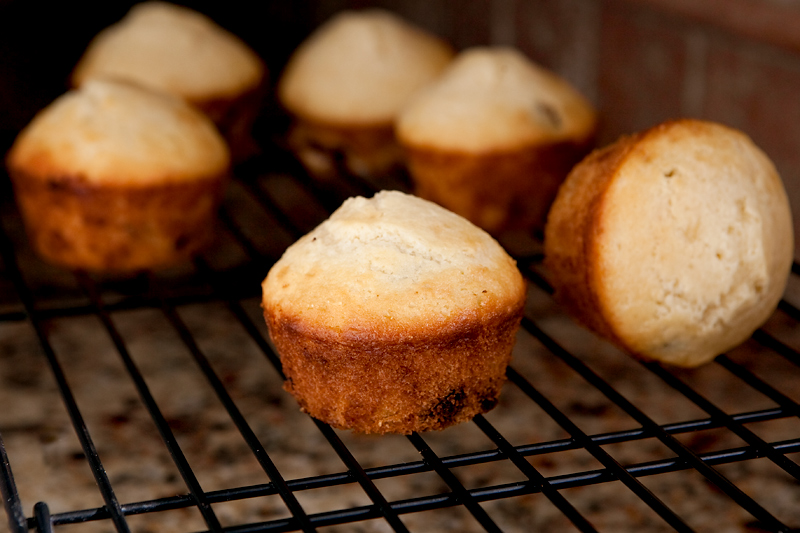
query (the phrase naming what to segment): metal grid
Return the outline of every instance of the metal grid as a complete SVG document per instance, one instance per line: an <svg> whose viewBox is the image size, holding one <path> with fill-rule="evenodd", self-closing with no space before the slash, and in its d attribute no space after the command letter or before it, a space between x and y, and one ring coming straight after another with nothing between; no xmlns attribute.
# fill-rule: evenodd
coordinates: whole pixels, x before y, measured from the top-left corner
<svg viewBox="0 0 800 533"><path fill-rule="evenodd" d="M356 531L380 530L525 531L534 526L524 510L534 500L556 516L546 523L560 531L704 530L710 518L724 530L793 531L800 526L800 469L796 461L800 446L798 393L800 309L785 299L775 317L742 348L718 358L704 370L682 371L634 361L572 324L551 301L537 242L505 241L531 285L529 303L504 394L522 398L521 404L502 401L494 411L465 425L483 444L463 444L463 427L403 438L421 457L414 459L383 457L383 464L364 464L350 447L357 437L314 421L315 431L340 462L327 473L299 477L273 460L275 443L255 428L254 415L240 410L240 395L229 392L228 377L218 371L182 314L186 305L222 304L261 353L264 373L280 373L280 363L252 306L260 299L260 282L285 246L320 222L348 196L373 193L378 188L407 188L402 175L371 183L349 178L321 184L308 178L288 154L276 147L238 169L220 217L224 242L181 273L143 275L123 283L80 273L58 275L72 279L65 287L39 283L51 270L32 258L19 231L18 219L7 190L0 247L5 295L0 325L26 323L32 328L102 498L102 505L52 511L47 502L22 501L15 480L26 474L0 440L2 490L11 531L51 531L70 524L103 524L108 531L137 531L136 517L194 508L202 518L205 530L235 532L317 530ZM68 376L72 362L69 352L52 340L51 322L88 315L99 321L178 472L184 488L178 494L121 502L83 413ZM211 490L203 487L202 472L185 453L189 440L156 398L131 349L131 340L116 326L119 313L149 309L177 335L268 481ZM279 497L285 512L237 521L219 517L221 504L265 497ZM303 501L306 492L359 486L368 501L359 503L339 502L334 509L319 510ZM392 487L421 474L433 475L440 489L421 494L397 493ZM543 421L555 427L558 438L526 438L520 429ZM425 519L423 529L412 518L428 513L459 516L453 527ZM617 498L586 501L584 497L596 487L613 487ZM729 468L767 462L770 474ZM577 453L586 457L563 473L564 457ZM639 449L655 444L663 453L642 459ZM443 443L457 443L463 453L440 452ZM679 404L685 406L671 417L658 409ZM224 262L231 245L237 247L239 260ZM488 476L486 471L512 471L503 478ZM387 437L379 437L364 446L380 447ZM543 414L532 423L526 409ZM623 519L608 517L624 508ZM672 479L664 486L649 480ZM780 505L775 490L789 503ZM789 295L799 269L796 264ZM306 460L300 448L296 459Z"/></svg>

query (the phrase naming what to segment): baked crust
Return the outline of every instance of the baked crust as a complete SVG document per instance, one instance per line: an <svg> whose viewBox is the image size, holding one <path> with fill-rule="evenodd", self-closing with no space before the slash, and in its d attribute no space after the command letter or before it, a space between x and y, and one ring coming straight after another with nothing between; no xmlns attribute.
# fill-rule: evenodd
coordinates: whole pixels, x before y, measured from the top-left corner
<svg viewBox="0 0 800 533"><path fill-rule="evenodd" d="M596 289L598 281L602 273L597 270L597 243L603 231L599 214L606 191L617 169L635 143L636 135L620 138L614 145L595 150L573 169L558 191L558 198L550 210L545 231L545 266L551 274L550 281L555 286L557 300L569 312L588 327L619 345L625 347L624 342L618 337L600 309L602 309Z"/></svg>
<svg viewBox="0 0 800 533"><path fill-rule="evenodd" d="M92 183L77 177L56 176L43 178L32 175L20 169L11 168L10 172L17 202L30 241L35 251L44 259L67 268L109 272L127 272L164 267L187 260L213 240L216 215L228 178L226 174L175 183L139 185L126 184L122 185Z"/></svg>
<svg viewBox="0 0 800 533"><path fill-rule="evenodd" d="M513 312L459 317L451 328L444 330L432 328L416 332L369 329L345 334L333 332L323 324L311 324L265 309L265 316L273 342L280 353L286 380L285 389L295 397L305 412L335 427L366 433L408 433L442 429L488 411L497 404L522 314L522 302L518 302Z"/></svg>
<svg viewBox="0 0 800 533"><path fill-rule="evenodd" d="M103 271L132 271L163 267L186 259L199 250L212 238L216 214L230 170L229 149L210 118L180 98L124 83L94 80L63 95L40 112L18 136L6 158L18 205L33 247L43 258L69 268Z"/></svg>
<svg viewBox="0 0 800 533"><path fill-rule="evenodd" d="M637 357L685 367L698 366L744 341L772 314L786 286L794 251L791 213L784 188L771 160L741 132L710 122L686 119L664 123L591 154L573 170L560 190L550 212L545 233L545 261L557 298L579 321Z"/></svg>
<svg viewBox="0 0 800 533"><path fill-rule="evenodd" d="M484 153L469 153L414 146L408 146L405 151L408 168L413 178L415 194L444 206L493 234L516 229L540 231L544 229L547 213L559 187L571 169L591 148L591 142L564 142L526 147L509 151L495 151Z"/></svg>
<svg viewBox="0 0 800 533"><path fill-rule="evenodd" d="M506 47L475 47L461 52L439 78L415 95L399 114L396 125L396 134L407 155L409 172L417 194L441 204L495 234L508 229L541 231L544 226L546 214L559 186L573 166L581 160L592 147L597 123L596 111L566 80L532 62L517 50Z"/></svg>
<svg viewBox="0 0 800 533"><path fill-rule="evenodd" d="M286 387L310 415L338 427L369 433L406 433L443 428L488 410L496 403L521 317L526 295L526 285L514 262L486 232L436 204L395 191L383 191L371 199L350 198L325 222L290 246L262 283L264 316L287 375Z"/></svg>

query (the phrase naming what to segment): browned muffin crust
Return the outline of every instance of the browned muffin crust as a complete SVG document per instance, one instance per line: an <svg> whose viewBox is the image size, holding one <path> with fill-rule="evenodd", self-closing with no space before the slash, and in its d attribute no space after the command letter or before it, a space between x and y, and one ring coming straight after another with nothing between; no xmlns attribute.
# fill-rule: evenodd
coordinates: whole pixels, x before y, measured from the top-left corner
<svg viewBox="0 0 800 533"><path fill-rule="evenodd" d="M511 257L484 230L431 202L395 191L383 191L370 198L350 198L322 224L291 246L270 270L262 285L264 316L273 342L281 358L287 389L310 415L336 427L366 433L406 433L439 429L470 419L496 405L523 311L526 294L525 282Z"/></svg>
<svg viewBox="0 0 800 533"><path fill-rule="evenodd" d="M96 184L76 177L39 177L12 167L10 173L18 205L30 240L35 251L46 260L73 269L119 272L157 268L186 260L206 246L213 237L217 209L221 201L228 176L220 175L189 182L141 185Z"/></svg>
<svg viewBox="0 0 800 533"><path fill-rule="evenodd" d="M495 406L502 386L522 313L522 301L512 314L496 313L484 316L464 316L455 320L449 329L423 328L416 332L398 331L393 335L384 330L377 334L368 330L341 334L323 327L315 327L283 316L281 320L265 309L265 315L273 341L280 352L286 379L285 389L296 397L302 408L315 417L336 427L366 433L410 433L416 431L439 430L486 412Z"/></svg>
<svg viewBox="0 0 800 533"><path fill-rule="evenodd" d="M441 75L413 98L399 114L396 125L398 140L408 153L410 175L417 194L458 213L489 232L496 234L508 229L540 232L544 228L547 211L561 183L570 171L591 149L597 126L597 117L592 105L566 81L554 73L534 63L516 49L505 47L474 47L461 52Z"/></svg>
<svg viewBox="0 0 800 533"><path fill-rule="evenodd" d="M415 184L415 194L446 207L493 234L519 229L540 231L544 229L547 213L560 185L575 163L589 152L592 142L588 140L582 143L560 142L507 151L493 151L479 154L408 145L405 150L407 163Z"/></svg>
<svg viewBox="0 0 800 533"><path fill-rule="evenodd" d="M569 216L551 216L546 229L546 255L544 261L545 266L550 272L558 273L557 286L557 299L578 321L624 348L624 343L614 332L601 313L588 312L601 307L594 289L596 280L602 273L597 271L597 238L603 231L599 215L606 190L614 177L614 171L623 161L642 133L621 138L613 145L595 150L572 170L573 177L563 184L561 195L573 198L572 204L582 206L572 210Z"/></svg>
<svg viewBox="0 0 800 533"><path fill-rule="evenodd" d="M208 242L215 226L215 216L230 170L230 151L210 118L179 98L129 84L105 80L89 80L78 89L67 92L37 114L28 126L21 131L7 155L6 164L13 182L16 198L33 247L43 258L68 268L119 272L163 267L185 260Z"/></svg>

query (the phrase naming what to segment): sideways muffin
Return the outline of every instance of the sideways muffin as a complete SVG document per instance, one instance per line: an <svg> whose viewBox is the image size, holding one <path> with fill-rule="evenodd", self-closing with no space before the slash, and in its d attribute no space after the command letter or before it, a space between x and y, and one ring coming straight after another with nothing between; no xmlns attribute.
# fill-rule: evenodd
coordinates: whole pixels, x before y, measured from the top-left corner
<svg viewBox="0 0 800 533"><path fill-rule="evenodd" d="M396 132L399 141L407 153L407 162L417 195L438 203L494 234L509 229L542 230L549 207L560 184L573 166L590 150L596 127L596 113L588 101L563 79L532 62L515 49L501 47L489 48L480 47L463 51L436 81L412 99L398 117Z"/></svg>
<svg viewBox="0 0 800 533"><path fill-rule="evenodd" d="M230 144L237 160L252 152L251 126L260 108L266 82L266 69L260 58L239 38L220 27L207 17L190 9L163 2L147 2L134 6L122 20L100 32L91 42L72 73L72 84L77 88L88 80L101 78L123 80L181 97L199 108L211 117Z"/></svg>
<svg viewBox="0 0 800 533"><path fill-rule="evenodd" d="M229 174L230 156L225 142L209 118L179 98L126 84L98 80L85 83L81 89L68 92L39 113L17 138L7 156L7 163L19 208L33 248L46 260L69 268L99 271L132 271L162 267L187 259L212 239L216 212Z"/></svg>
<svg viewBox="0 0 800 533"><path fill-rule="evenodd" d="M330 178L343 171L362 176L380 175L401 162L401 152L394 138L393 126L396 115L411 95L435 78L450 61L454 52L444 41L406 22L392 13L377 8L361 11L344 11L326 22L304 41L291 57L279 81L277 92L280 102L295 119L288 136L289 145L310 173L321 178Z"/></svg>
<svg viewBox="0 0 800 533"><path fill-rule="evenodd" d="M686 119L666 123L619 141L590 155L573 170L559 192L549 216L545 237L545 265L549 269L557 300L586 325L637 357L685 367L698 366L745 341L774 311L785 289L793 258L793 226L788 200L780 178L768 157L743 133L717 123Z"/></svg>
<svg viewBox="0 0 800 533"><path fill-rule="evenodd" d="M383 191L368 199L357 197L347 200L329 219L287 249L263 282L263 308L270 335L281 357L287 389L309 415L339 428L368 433L406 433L444 428L495 407L522 315L526 286L514 262L490 236L461 217L425 200L394 191Z"/></svg>

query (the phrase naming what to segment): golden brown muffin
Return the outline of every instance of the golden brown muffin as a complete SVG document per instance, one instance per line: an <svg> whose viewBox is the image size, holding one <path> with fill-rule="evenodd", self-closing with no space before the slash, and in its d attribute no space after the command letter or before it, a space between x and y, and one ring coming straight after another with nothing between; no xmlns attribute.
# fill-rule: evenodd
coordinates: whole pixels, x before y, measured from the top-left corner
<svg viewBox="0 0 800 533"><path fill-rule="evenodd" d="M229 142L237 160L253 152L250 129L260 108L266 84L266 69L260 58L240 39L217 25L207 17L190 9L163 2L146 2L134 6L122 20L99 33L91 42L73 71L72 78L73 86L78 87L88 80L101 78L122 80L181 97L199 108L209 115Z"/></svg>
<svg viewBox="0 0 800 533"><path fill-rule="evenodd" d="M617 142L590 155L574 169L561 188L551 210L546 229L545 260L557 298L577 319L637 357L688 367L698 366L741 343L772 314L784 291L793 258L793 230L791 212L783 185L770 159L743 133L719 124L687 119L665 123Z"/></svg>
<svg viewBox="0 0 800 533"><path fill-rule="evenodd" d="M126 84L98 80L85 83L81 89L68 92L38 114L18 136L7 157L7 164L22 217L34 249L45 259L68 268L101 271L133 271L169 265L187 259L212 239L216 212L229 174L230 156L225 142L209 118L179 98Z"/></svg>
<svg viewBox="0 0 800 533"><path fill-rule="evenodd" d="M368 433L406 433L443 428L492 409L500 392L522 314L526 294L524 282L513 260L489 235L462 218L430 202L395 191L383 191L368 199L358 197L347 200L329 219L291 246L271 269L262 286L264 313L271 337L280 354L288 389L309 414L336 427Z"/></svg>
<svg viewBox="0 0 800 533"><path fill-rule="evenodd" d="M509 229L542 230L549 207L560 184L574 165L590 150L596 127L596 115L590 104L563 79L531 62L520 52L506 47L482 48L463 50L437 80L416 95L398 116L396 133L400 144L406 149L409 169L415 188L415 194L438 203L493 233Z"/></svg>
<svg viewBox="0 0 800 533"><path fill-rule="evenodd" d="M361 11L345 11L332 18L315 31L292 55L279 81L278 96L281 103L296 120L289 134L289 143L309 172L318 177L329 178L343 170L361 176L380 175L401 161L402 154L394 139L393 124L397 113L411 95L437 76L453 56L452 48L443 41L384 10L372 9Z"/></svg>

